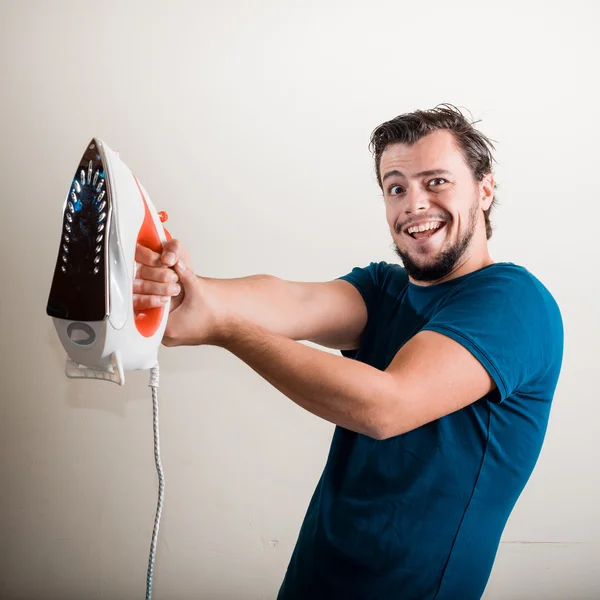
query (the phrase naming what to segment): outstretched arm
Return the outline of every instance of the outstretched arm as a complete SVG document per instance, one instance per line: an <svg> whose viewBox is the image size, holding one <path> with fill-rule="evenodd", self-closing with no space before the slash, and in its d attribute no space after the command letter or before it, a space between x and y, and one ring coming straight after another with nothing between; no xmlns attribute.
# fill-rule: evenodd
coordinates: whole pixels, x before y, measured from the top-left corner
<svg viewBox="0 0 600 600"><path fill-rule="evenodd" d="M223 307L205 285L194 274L175 267L185 288L186 298L183 304L174 311L167 327L165 344L171 346L186 344L209 344L221 346L237 356L289 398L310 412L340 426L380 440L406 432L464 407L483 397L496 386L479 361L459 343L437 332L423 331L403 346L385 372L357 361L314 349L266 329Z"/></svg>
<svg viewBox="0 0 600 600"><path fill-rule="evenodd" d="M481 398L495 387L488 373L473 355L457 342L439 333L428 331L419 333L400 350L385 372L360 362L314 349L277 335L246 321L233 318L218 340L219 345L235 354L265 379L294 402L314 414L335 424L377 439L383 439L404 433L462 408Z"/></svg>
<svg viewBox="0 0 600 600"><path fill-rule="evenodd" d="M340 280L324 282L298 282L288 281L269 275L253 275L247 277L227 279L200 278L208 292L224 307L269 330L294 340L308 340L336 349L353 349L358 347L359 340L367 321L367 311L361 295L350 283ZM161 298L173 296L171 310L175 309L183 299L183 294L176 288L178 277L171 267L180 261L191 269L190 255L178 240L171 240L165 244L162 256L145 247L137 247L136 260L139 265L134 286L134 307L138 310L161 305Z"/></svg>

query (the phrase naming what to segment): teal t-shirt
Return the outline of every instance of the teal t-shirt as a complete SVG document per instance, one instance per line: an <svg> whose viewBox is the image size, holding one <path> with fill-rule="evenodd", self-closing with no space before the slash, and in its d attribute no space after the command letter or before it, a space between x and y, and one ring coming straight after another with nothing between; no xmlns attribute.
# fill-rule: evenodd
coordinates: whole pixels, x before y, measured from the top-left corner
<svg viewBox="0 0 600 600"><path fill-rule="evenodd" d="M535 465L543 442L563 356L563 325L558 305L543 284L524 268L510 263L497 263L461 277L431 286L414 285L400 266L382 262L359 268L342 278L355 286L365 300L369 318L358 350L342 354L384 371L405 342L422 330L434 330L462 344L485 366L498 388L470 406L391 439L379 440L339 427L335 429L328 460L308 508L278 599L283 600L470 600L480 599L488 580L506 522Z"/></svg>

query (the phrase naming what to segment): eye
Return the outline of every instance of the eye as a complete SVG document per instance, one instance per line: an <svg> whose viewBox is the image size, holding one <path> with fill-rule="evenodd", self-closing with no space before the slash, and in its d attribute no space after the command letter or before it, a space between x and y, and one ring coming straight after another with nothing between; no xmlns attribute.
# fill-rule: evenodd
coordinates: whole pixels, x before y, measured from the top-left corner
<svg viewBox="0 0 600 600"><path fill-rule="evenodd" d="M403 187L399 185L391 185L388 191L389 195L399 195L403 193L405 191Z"/></svg>
<svg viewBox="0 0 600 600"><path fill-rule="evenodd" d="M429 186L432 187L436 187L444 184L448 181L442 178L435 178L429 181Z"/></svg>

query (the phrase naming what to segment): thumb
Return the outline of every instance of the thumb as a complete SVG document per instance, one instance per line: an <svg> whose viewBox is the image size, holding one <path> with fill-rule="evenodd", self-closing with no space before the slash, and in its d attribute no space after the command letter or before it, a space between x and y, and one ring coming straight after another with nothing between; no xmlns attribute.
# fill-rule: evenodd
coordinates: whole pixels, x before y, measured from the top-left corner
<svg viewBox="0 0 600 600"><path fill-rule="evenodd" d="M181 259L175 264L174 268L179 278L181 285L182 285L186 295L193 293L198 284L198 279L193 270L186 265Z"/></svg>

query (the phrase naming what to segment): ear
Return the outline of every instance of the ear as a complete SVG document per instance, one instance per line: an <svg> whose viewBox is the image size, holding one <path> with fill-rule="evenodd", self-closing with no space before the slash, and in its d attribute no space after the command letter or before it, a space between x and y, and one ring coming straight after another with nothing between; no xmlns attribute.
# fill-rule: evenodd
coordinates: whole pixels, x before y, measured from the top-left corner
<svg viewBox="0 0 600 600"><path fill-rule="evenodd" d="M495 182L494 177L492 173L488 173L479 184L480 200L482 210L488 210L490 207L494 197L494 186Z"/></svg>

